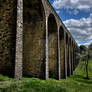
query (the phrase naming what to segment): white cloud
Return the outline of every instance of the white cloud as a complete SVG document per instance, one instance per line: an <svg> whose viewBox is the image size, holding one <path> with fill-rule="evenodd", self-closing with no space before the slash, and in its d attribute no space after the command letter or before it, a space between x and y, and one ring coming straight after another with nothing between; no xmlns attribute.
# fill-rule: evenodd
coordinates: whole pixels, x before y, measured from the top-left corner
<svg viewBox="0 0 92 92"><path fill-rule="evenodd" d="M61 12L58 10L55 11L59 14Z"/></svg>
<svg viewBox="0 0 92 92"><path fill-rule="evenodd" d="M67 27L68 29L71 33L78 43L86 41L85 42L84 44L87 45L92 42L92 12L88 18L81 18L80 20L72 19L71 19L64 21L64 23Z"/></svg>
<svg viewBox="0 0 92 92"><path fill-rule="evenodd" d="M88 10L92 8L92 0L54 0L53 5L56 9L60 9L64 8L69 9L75 9L84 10Z"/></svg>

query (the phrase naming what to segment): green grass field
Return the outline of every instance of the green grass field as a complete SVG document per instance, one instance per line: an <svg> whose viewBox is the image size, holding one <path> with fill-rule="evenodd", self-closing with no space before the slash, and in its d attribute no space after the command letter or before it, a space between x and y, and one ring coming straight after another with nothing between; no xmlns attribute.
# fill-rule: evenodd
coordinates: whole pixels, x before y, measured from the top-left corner
<svg viewBox="0 0 92 92"><path fill-rule="evenodd" d="M0 92L92 92L92 60L90 60L89 63L89 78L90 78L89 80L85 79L86 75L85 71L85 67L83 66L85 66L84 62L80 62L80 63L74 72L74 75L71 76L66 79L57 80L53 79L46 80L42 80L35 78L23 78L22 80L18 81L17 81L14 79L13 79L0 75Z"/></svg>

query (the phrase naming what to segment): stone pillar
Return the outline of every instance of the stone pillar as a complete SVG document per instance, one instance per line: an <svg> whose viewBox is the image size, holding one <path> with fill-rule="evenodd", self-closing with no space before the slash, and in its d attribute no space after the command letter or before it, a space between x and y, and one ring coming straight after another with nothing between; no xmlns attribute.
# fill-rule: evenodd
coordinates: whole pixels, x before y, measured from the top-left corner
<svg viewBox="0 0 92 92"><path fill-rule="evenodd" d="M74 71L76 67L76 46L74 49Z"/></svg>
<svg viewBox="0 0 92 92"><path fill-rule="evenodd" d="M75 44L75 69L77 66L77 48Z"/></svg>
<svg viewBox="0 0 92 92"><path fill-rule="evenodd" d="M46 16L46 49L45 53L46 51L46 55L45 68L45 78L47 81L48 77L48 72L49 74L48 65L48 16Z"/></svg>
<svg viewBox="0 0 92 92"><path fill-rule="evenodd" d="M69 42L69 38L68 36L67 43L67 76L70 76L70 67L69 63L70 65L70 59L69 61L70 58L70 54L69 45L70 43Z"/></svg>
<svg viewBox="0 0 92 92"><path fill-rule="evenodd" d="M61 71L60 66L60 42L59 38L60 32L59 31L60 31L58 26L58 67L57 66L58 70L58 79L61 79L61 72L60 69Z"/></svg>
<svg viewBox="0 0 92 92"><path fill-rule="evenodd" d="M71 40L69 38L69 75L71 75Z"/></svg>
<svg viewBox="0 0 92 92"><path fill-rule="evenodd" d="M64 32L64 43L65 47L64 48L65 60L65 65L64 63L65 67L64 65L65 69L65 78L67 78L67 58L66 45L66 32Z"/></svg>
<svg viewBox="0 0 92 92"><path fill-rule="evenodd" d="M75 68L75 48L73 43L73 71Z"/></svg>
<svg viewBox="0 0 92 92"><path fill-rule="evenodd" d="M16 50L15 63L15 78L17 79L21 79L22 77L22 71L23 57L23 0L17 0L17 23L16 36Z"/></svg>
<svg viewBox="0 0 92 92"><path fill-rule="evenodd" d="M71 41L71 74L73 74L73 45Z"/></svg>

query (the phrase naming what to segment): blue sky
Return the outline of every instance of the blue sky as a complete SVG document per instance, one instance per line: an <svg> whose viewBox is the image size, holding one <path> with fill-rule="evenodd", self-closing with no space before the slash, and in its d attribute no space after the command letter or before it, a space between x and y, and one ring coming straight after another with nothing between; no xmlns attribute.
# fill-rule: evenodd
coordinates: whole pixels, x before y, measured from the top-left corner
<svg viewBox="0 0 92 92"><path fill-rule="evenodd" d="M84 45L88 46L92 41L92 1L90 0L49 0L52 5L60 17L64 24L65 24L67 28L75 39L79 46L80 45Z"/></svg>

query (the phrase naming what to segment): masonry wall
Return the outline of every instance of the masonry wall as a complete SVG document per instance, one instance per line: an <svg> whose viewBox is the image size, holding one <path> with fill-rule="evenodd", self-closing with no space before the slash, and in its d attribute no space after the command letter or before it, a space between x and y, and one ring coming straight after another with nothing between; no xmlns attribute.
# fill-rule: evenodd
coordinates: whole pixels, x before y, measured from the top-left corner
<svg viewBox="0 0 92 92"><path fill-rule="evenodd" d="M39 1L37 0L24 0L24 31L23 35L24 33L23 40L23 66L24 76L36 77L43 78L44 76L45 68L45 64L44 66L45 62L45 19L44 10L42 4L40 0Z"/></svg>
<svg viewBox="0 0 92 92"><path fill-rule="evenodd" d="M15 47L16 31L16 9L17 11L16 6L17 6L16 4L16 0L0 0L0 73L4 74L5 75L10 75L8 76L13 77L14 73L15 55Z"/></svg>

